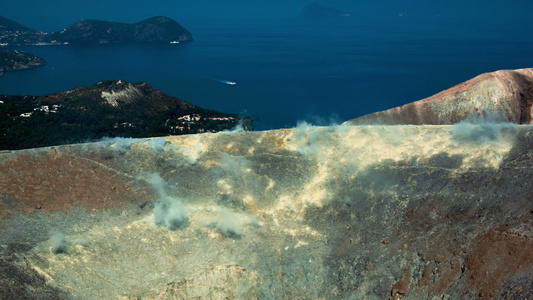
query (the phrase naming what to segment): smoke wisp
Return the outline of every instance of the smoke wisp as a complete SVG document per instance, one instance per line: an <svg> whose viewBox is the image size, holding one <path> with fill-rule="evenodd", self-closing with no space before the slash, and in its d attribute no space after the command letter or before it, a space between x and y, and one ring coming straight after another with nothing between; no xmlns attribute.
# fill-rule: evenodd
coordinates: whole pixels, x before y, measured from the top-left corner
<svg viewBox="0 0 533 300"><path fill-rule="evenodd" d="M159 198L155 204L153 210L155 223L157 226L164 227L170 230L177 230L186 227L188 223L188 213L186 208L183 203L179 198L168 195L166 191L166 184L163 178L159 174L154 173L146 175L146 180L157 194Z"/></svg>
<svg viewBox="0 0 533 300"><path fill-rule="evenodd" d="M468 121L463 121L453 125L451 131L452 139L458 142L479 144L499 140L506 132L509 133L516 132L518 124L510 123L481 122L475 123Z"/></svg>
<svg viewBox="0 0 533 300"><path fill-rule="evenodd" d="M52 242L53 244L51 250L53 254L67 253L69 243L68 242L65 237L62 233L55 233L52 237Z"/></svg>
<svg viewBox="0 0 533 300"><path fill-rule="evenodd" d="M257 219L242 213L235 212L225 207L223 207L218 209L215 216L212 220L211 225L213 227L222 234L227 237L236 238L240 238L243 234L244 226L250 224L257 225Z"/></svg>

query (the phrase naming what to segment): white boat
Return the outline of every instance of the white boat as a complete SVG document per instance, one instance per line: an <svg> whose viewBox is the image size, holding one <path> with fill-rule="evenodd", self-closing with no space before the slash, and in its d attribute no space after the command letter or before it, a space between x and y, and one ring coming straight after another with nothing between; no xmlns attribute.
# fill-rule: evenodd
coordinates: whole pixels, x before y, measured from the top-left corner
<svg viewBox="0 0 533 300"><path fill-rule="evenodd" d="M237 83L233 81L230 81L222 79L212 78L212 80L218 81L218 82L230 85L236 85Z"/></svg>
<svg viewBox="0 0 533 300"><path fill-rule="evenodd" d="M170 44L178 44L181 42L177 41L171 41Z"/></svg>

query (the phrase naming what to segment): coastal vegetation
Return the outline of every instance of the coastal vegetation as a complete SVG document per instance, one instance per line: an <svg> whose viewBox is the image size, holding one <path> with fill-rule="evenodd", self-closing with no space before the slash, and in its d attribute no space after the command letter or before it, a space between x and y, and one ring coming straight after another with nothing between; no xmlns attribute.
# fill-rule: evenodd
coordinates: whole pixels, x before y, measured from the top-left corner
<svg viewBox="0 0 533 300"><path fill-rule="evenodd" d="M253 117L225 113L201 108L174 97L168 96L145 83L132 84L124 81L104 81L89 87L81 87L61 93L43 96L0 95L0 150L13 150L92 141L107 137L121 137L140 138L213 132L233 129L239 125L245 130L252 130Z"/></svg>
<svg viewBox="0 0 533 300"><path fill-rule="evenodd" d="M4 72L8 71L17 70L27 69L47 64L45 63L47 62L43 59L34 55L24 52L15 50L1 49L0 47L0 75Z"/></svg>

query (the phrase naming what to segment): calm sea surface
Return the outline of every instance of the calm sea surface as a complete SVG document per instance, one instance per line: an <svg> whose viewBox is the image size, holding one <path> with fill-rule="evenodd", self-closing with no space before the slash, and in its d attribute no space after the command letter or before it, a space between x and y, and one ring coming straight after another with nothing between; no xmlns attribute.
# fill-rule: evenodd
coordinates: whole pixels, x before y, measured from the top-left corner
<svg viewBox="0 0 533 300"><path fill-rule="evenodd" d="M123 79L132 82L144 81L167 94L206 108L235 113L243 112L261 118L255 124L256 130L262 130L296 126L298 119L321 125L343 121L369 113L401 105L424 98L484 72L506 69L533 67L533 42L530 28L516 28L501 26L478 26L474 23L433 20L406 21L402 18L382 24L378 21L362 22L353 18L318 20L293 18L270 20L230 20L187 26L195 39L192 43L148 45L107 45L87 47L69 46L36 46L15 48L43 57L49 65L32 70L9 72L0 77L0 94L40 95L68 90L78 86L91 85L103 80ZM230 86L224 81L237 82Z"/></svg>

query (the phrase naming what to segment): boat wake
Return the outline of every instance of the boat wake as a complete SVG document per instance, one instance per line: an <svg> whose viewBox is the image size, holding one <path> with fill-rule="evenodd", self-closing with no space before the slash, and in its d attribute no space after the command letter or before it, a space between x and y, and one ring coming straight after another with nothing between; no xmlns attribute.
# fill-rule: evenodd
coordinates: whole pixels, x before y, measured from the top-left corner
<svg viewBox="0 0 533 300"><path fill-rule="evenodd" d="M221 83L222 83L230 85L236 85L237 83L233 81L231 81L220 79L212 79Z"/></svg>

